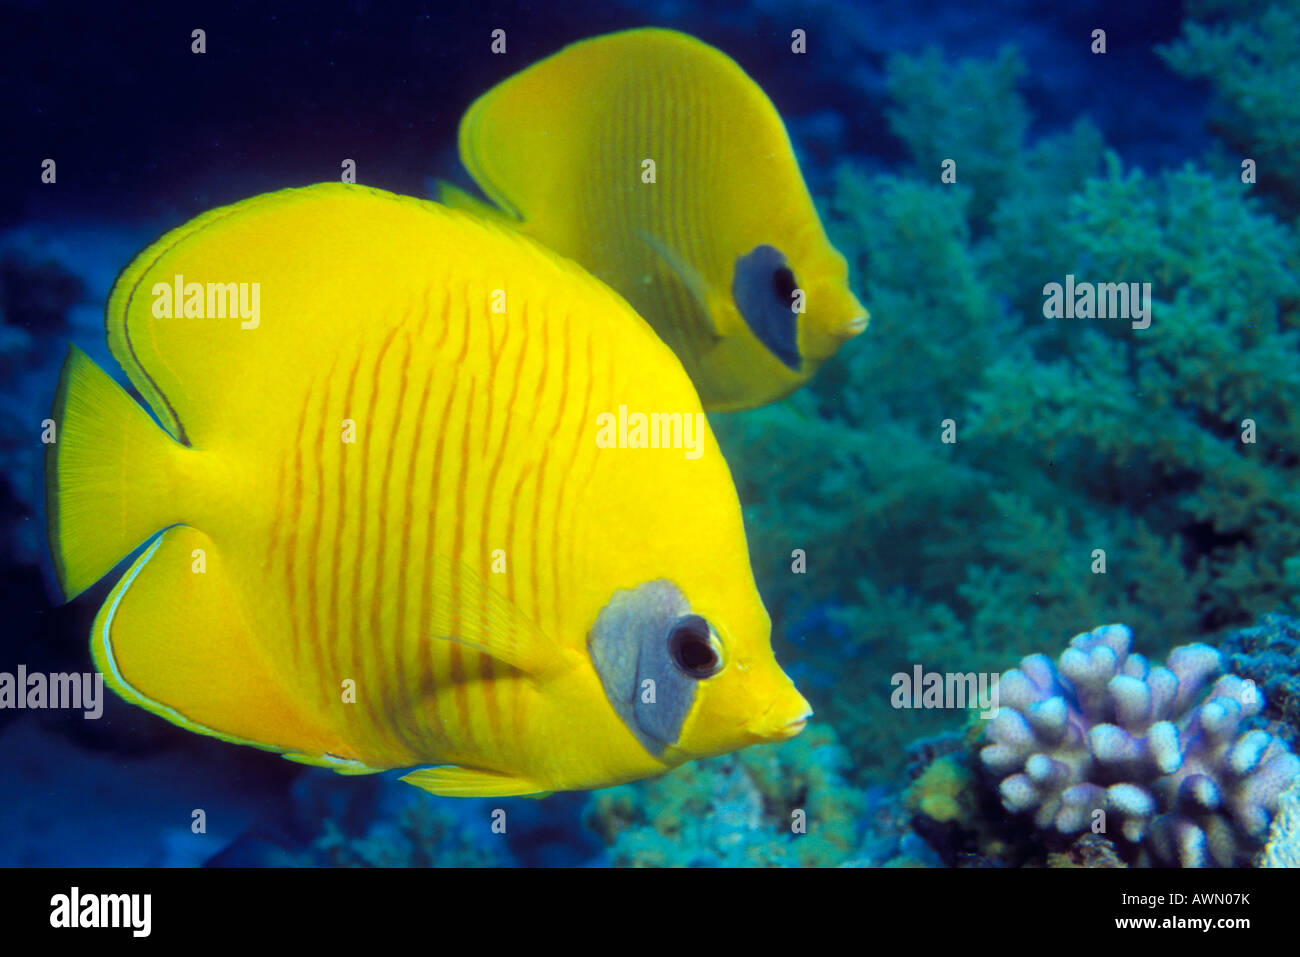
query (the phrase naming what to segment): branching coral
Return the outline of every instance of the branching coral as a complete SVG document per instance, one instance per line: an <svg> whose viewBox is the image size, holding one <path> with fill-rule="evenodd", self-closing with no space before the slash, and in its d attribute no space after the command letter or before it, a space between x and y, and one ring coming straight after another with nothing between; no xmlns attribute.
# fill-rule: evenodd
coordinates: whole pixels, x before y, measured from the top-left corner
<svg viewBox="0 0 1300 957"><path fill-rule="evenodd" d="M1262 844L1281 795L1300 775L1300 760L1266 730L1241 731L1244 720L1262 711L1263 695L1252 682L1227 674L1205 690L1222 668L1221 654L1206 644L1191 644L1173 649L1165 665L1151 666L1143 656L1131 653L1131 632L1116 624L1076 636L1054 666L1045 655L1032 655L1002 677L999 688L1001 710L986 729L988 744L980 752L984 768L1001 780L998 789L1007 811L1032 814L1036 826L1069 835L1106 825L1107 816L1119 817L1124 840L1147 847L1160 863L1197 866L1245 864Z"/></svg>

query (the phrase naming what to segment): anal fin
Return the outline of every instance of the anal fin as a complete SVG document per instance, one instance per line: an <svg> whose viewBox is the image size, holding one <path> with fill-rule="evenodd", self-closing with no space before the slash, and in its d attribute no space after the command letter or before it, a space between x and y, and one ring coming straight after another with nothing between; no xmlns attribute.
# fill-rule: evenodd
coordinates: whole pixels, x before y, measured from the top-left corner
<svg viewBox="0 0 1300 957"><path fill-rule="evenodd" d="M191 731L263 749L308 754L346 755L349 749L344 736L295 693L288 662L272 662L261 641L274 623L251 611L221 551L209 536L189 526L172 526L149 545L115 587L96 617L92 634L92 656L106 683L123 698Z"/></svg>
<svg viewBox="0 0 1300 957"><path fill-rule="evenodd" d="M494 772L449 765L416 770L404 776L401 780L438 796L453 797L493 797L526 796L544 797L550 792L523 778Z"/></svg>

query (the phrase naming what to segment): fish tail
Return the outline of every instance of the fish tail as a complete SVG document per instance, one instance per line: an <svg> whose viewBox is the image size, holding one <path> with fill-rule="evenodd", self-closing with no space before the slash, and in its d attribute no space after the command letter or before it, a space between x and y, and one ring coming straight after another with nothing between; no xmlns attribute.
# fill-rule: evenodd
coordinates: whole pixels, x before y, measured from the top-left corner
<svg viewBox="0 0 1300 957"><path fill-rule="evenodd" d="M66 598L70 600L95 583L147 538L178 520L175 489L181 458L189 450L172 440L134 399L76 345L70 347L60 375L53 408L54 439L46 449L46 499L49 542L56 576Z"/></svg>

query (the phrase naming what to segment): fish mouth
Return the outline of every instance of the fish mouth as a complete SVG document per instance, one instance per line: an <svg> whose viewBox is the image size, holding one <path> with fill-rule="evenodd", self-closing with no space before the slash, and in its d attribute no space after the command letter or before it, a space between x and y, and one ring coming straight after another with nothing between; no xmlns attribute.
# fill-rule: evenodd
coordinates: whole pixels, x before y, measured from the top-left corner
<svg viewBox="0 0 1300 957"><path fill-rule="evenodd" d="M867 327L869 323L869 315L863 314L850 320L841 327L840 334L846 338L856 336L864 331Z"/></svg>
<svg viewBox="0 0 1300 957"><path fill-rule="evenodd" d="M795 736L804 730L808 722L808 718L801 718L786 725L775 733L774 737L779 740L786 740Z"/></svg>
<svg viewBox="0 0 1300 957"><path fill-rule="evenodd" d="M782 741L787 740L797 735L804 730L813 713L810 709L803 714L783 725L773 728L765 729L758 735L765 740L774 741Z"/></svg>

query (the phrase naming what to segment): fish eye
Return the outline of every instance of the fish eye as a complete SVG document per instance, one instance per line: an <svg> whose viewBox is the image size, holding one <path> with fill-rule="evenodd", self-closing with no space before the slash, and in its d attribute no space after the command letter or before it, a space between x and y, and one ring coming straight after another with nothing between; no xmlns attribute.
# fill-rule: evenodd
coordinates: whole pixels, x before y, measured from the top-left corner
<svg viewBox="0 0 1300 957"><path fill-rule="evenodd" d="M669 652L674 665L686 676L696 680L703 680L713 676L721 669L722 661L716 641L712 637L708 623L701 616L689 615L678 619L671 628L668 635Z"/></svg>
<svg viewBox="0 0 1300 957"><path fill-rule="evenodd" d="M779 265L772 274L772 287L774 296L777 301L788 307L798 286L792 270L787 265Z"/></svg>

